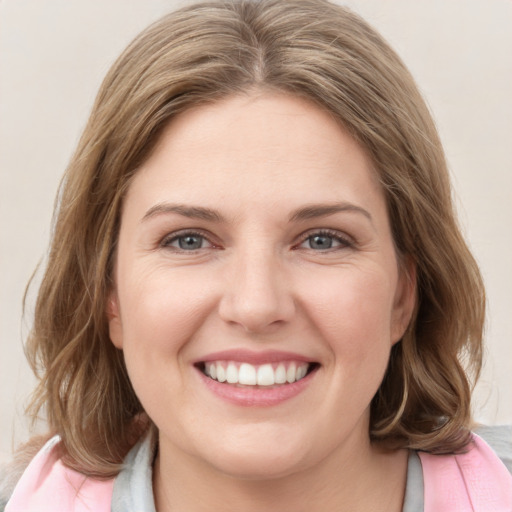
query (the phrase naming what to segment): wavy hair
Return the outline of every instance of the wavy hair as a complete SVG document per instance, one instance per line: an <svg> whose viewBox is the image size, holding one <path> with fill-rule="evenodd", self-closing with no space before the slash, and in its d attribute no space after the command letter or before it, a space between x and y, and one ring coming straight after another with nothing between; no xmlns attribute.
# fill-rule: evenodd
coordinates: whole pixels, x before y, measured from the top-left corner
<svg viewBox="0 0 512 512"><path fill-rule="evenodd" d="M51 432L61 435L65 464L92 476L106 477L116 474L127 450L150 423L131 386L121 352L109 341L105 304L110 287L123 198L137 169L150 155L162 131L175 115L193 106L256 90L280 91L305 98L330 112L369 153L384 191L397 252L414 263L417 274L417 304L415 314L402 340L393 347L388 370L371 406L370 436L394 445L440 453L462 450L469 439L471 376L479 376L485 300L480 272L464 241L456 221L444 153L433 120L411 76L399 58L375 30L353 12L324 0L216 0L188 6L166 16L139 35L116 61L103 82L82 137L68 167L61 186L49 259L37 300L34 325L26 344L27 357L40 380L33 396L32 415L44 408Z"/></svg>

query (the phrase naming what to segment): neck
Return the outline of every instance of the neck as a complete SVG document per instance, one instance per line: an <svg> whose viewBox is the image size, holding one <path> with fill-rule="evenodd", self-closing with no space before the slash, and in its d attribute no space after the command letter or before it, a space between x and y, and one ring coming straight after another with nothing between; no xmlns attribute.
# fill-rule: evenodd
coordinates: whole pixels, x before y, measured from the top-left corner
<svg viewBox="0 0 512 512"><path fill-rule="evenodd" d="M157 512L205 512L213 510L254 512L264 510L271 512L284 510L354 512L397 512L401 511L405 489L407 468L407 454L406 450L388 451L368 442L362 450L360 444L355 451L351 446L343 447L340 452L333 453L312 467L286 475L274 478L241 479L218 471L210 466L196 460L189 455L172 451L172 456L168 458L165 446L160 445L159 453L155 462L153 482Z"/></svg>

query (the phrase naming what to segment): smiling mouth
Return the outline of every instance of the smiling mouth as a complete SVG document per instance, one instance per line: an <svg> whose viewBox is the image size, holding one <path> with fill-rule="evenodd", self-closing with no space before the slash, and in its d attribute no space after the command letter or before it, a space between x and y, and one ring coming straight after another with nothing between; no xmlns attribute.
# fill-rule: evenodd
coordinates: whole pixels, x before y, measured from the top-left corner
<svg viewBox="0 0 512 512"><path fill-rule="evenodd" d="M202 372L206 376L217 382L231 385L257 387L284 386L288 384L292 384L302 379L308 375L318 367L318 363L308 363L300 361L292 361L254 365L246 362L228 361L211 361L199 363L197 366Z"/></svg>

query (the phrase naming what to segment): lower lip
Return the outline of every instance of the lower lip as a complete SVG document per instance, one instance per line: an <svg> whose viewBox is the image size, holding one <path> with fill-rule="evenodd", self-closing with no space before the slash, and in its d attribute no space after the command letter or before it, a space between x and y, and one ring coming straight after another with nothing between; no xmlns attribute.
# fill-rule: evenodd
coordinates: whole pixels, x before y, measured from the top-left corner
<svg viewBox="0 0 512 512"><path fill-rule="evenodd" d="M209 390L222 399L238 406L251 407L266 407L278 405L296 396L306 389L316 374L316 369L298 381L290 384L285 384L274 387L237 386L219 382L205 375L201 370L197 369L202 380Z"/></svg>

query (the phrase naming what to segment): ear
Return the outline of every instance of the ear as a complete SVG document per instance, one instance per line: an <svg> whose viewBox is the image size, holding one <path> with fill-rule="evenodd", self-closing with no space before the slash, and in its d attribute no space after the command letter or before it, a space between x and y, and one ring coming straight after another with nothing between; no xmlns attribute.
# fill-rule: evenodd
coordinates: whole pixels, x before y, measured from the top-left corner
<svg viewBox="0 0 512 512"><path fill-rule="evenodd" d="M391 334L392 345L401 340L407 329L411 321L416 305L417 300L416 293L417 289L416 278L416 265L410 256L404 256L399 264L399 275L392 315Z"/></svg>
<svg viewBox="0 0 512 512"><path fill-rule="evenodd" d="M119 302L116 290L112 290L108 295L107 302L106 312L109 328L109 335L111 340L115 347L119 349L123 349L123 332L120 314Z"/></svg>

